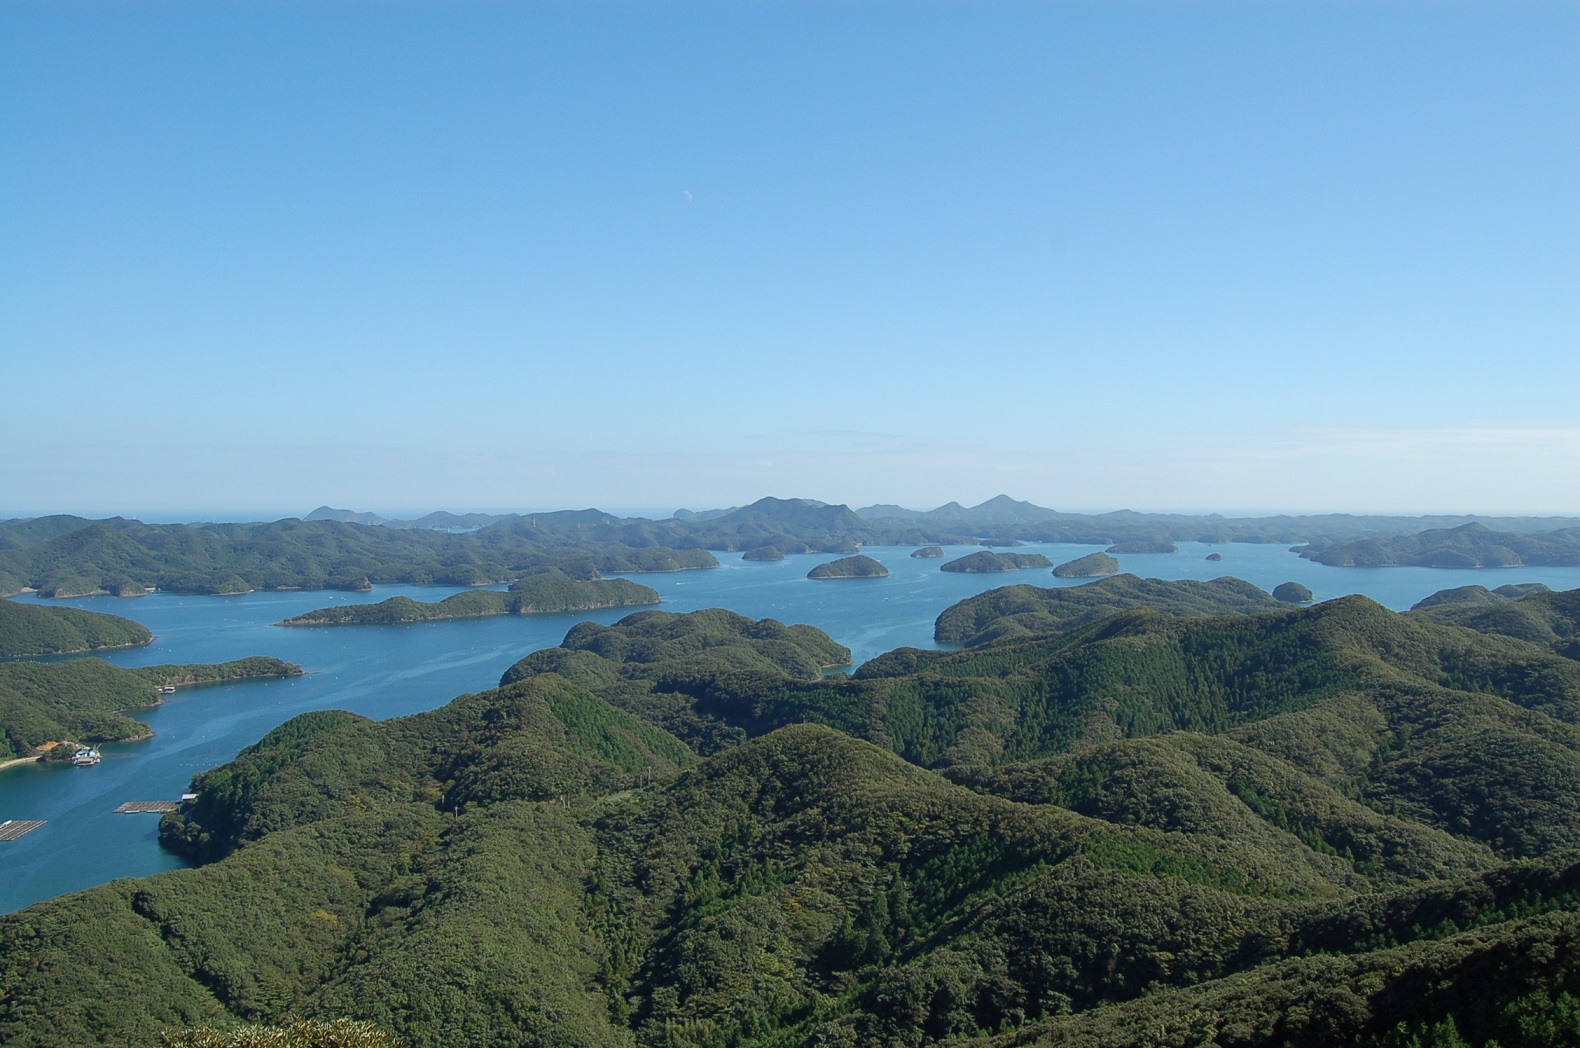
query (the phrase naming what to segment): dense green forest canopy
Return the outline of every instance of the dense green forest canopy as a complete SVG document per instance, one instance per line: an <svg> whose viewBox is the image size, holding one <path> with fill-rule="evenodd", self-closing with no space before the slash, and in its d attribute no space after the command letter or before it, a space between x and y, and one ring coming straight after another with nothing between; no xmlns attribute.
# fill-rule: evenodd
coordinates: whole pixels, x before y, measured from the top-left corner
<svg viewBox="0 0 1580 1048"><path fill-rule="evenodd" d="M1229 576L1207 582L1148 579L1125 573L1077 586L1050 588L1022 585L993 589L954 604L940 614L935 624L935 639L941 643L981 644L991 640L1065 631L1118 612L1144 608L1171 615L1215 615L1273 610L1282 605L1259 587Z"/></svg>
<svg viewBox="0 0 1580 1048"><path fill-rule="evenodd" d="M1580 563L1580 520L1561 518L1460 518L1321 516L1247 518L1134 513L1068 514L1001 497L968 509L953 503L925 513L880 506L860 510L803 499L764 498L748 506L666 519L622 518L593 509L534 514L432 514L417 521L385 522L375 515L323 509L310 518L248 524L148 524L126 519L92 520L69 516L0 521L0 596L30 588L47 597L105 592L133 596L152 588L199 593L232 593L278 588L363 590L375 583L470 585L506 582L555 567L576 578L587 564L604 574L685 570L717 566L709 551L749 551L770 546L784 553L854 553L860 545L1015 544L1024 540L1168 550L1177 541L1308 543L1307 554L1334 563L1415 563L1405 547L1423 545L1420 535L1492 527L1503 537L1490 545L1519 551L1527 564Z"/></svg>
<svg viewBox="0 0 1580 1048"><path fill-rule="evenodd" d="M1361 597L1311 607L1182 617L1140 607L955 652L894 651L849 675L820 673L842 650L818 630L721 613L638 612L612 627L584 624L507 672L501 687L384 724L333 711L302 715L197 782L198 804L160 827L167 842L205 865L63 897L0 919L0 1039L11 1045L156 1044L161 1029L353 1017L420 1047L476 1042L569 1045L1290 1044L1563 1043L1580 1029L1580 665L1530 641L1390 612ZM1208 604L1245 585L1226 580L1176 593L1180 606Z"/></svg>
<svg viewBox="0 0 1580 1048"><path fill-rule="evenodd" d="M1504 635L1541 645L1569 658L1580 660L1580 590L1556 592L1541 584L1508 584L1492 590L1479 586L1468 586L1438 592L1418 603L1407 613L1409 617L1435 623L1463 626L1483 633Z"/></svg>
<svg viewBox="0 0 1580 1048"><path fill-rule="evenodd" d="M0 600L0 658L79 653L151 643L152 635L143 625L122 617L70 608L59 608L17 603L10 600Z"/></svg>
<svg viewBox="0 0 1580 1048"><path fill-rule="evenodd" d="M597 692L605 701L667 731L699 753L712 753L744 740L747 731L739 725L696 709L689 692L719 678L768 681L817 680L829 669L849 666L852 652L812 626L784 624L772 619L753 620L720 608L681 615L656 611L634 613L610 627L586 621L570 629L560 646L533 653L512 666L501 678L501 687L549 672Z"/></svg>
<svg viewBox="0 0 1580 1048"><path fill-rule="evenodd" d="M0 759L32 756L37 748L48 742L94 743L142 738L151 733L147 725L124 715L124 711L152 707L160 702L160 688L254 678L269 678L298 675L303 671L298 666L268 657L252 657L220 664L170 665L126 669L92 658L50 663L23 661L0 663Z"/></svg>

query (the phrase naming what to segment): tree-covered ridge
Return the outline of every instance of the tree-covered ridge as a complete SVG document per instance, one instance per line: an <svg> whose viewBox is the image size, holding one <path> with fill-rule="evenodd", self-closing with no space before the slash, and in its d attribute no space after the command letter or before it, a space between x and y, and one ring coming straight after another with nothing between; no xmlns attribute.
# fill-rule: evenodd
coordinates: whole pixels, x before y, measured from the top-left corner
<svg viewBox="0 0 1580 1048"><path fill-rule="evenodd" d="M1256 745L1298 767L1323 769L1342 789L1367 792L1374 804L1410 812L1413 818L1520 856L1580 843L1580 829L1567 814L1580 804L1580 666L1521 642L1417 624L1356 596L1302 611L1186 620L1137 609L1054 637L1004 641L960 652L897 651L863 665L855 677L792 682L745 672L677 675L657 681L643 702L666 711L677 731L687 716L697 737L724 740L731 730L750 736L809 720L870 740L915 762L967 781L998 765L1050 755L1098 741L1175 731L1260 733Z"/></svg>
<svg viewBox="0 0 1580 1048"><path fill-rule="evenodd" d="M655 611L633 613L611 627L585 621L570 629L560 646L535 652L513 665L501 678L501 686L545 673L554 673L593 691L610 704L670 732L700 754L710 754L744 741L747 729L729 719L700 710L692 694L721 678L762 682L765 687L787 680L818 680L826 670L851 664L851 652L814 626L784 624L772 619L754 620L719 608L684 614Z"/></svg>
<svg viewBox="0 0 1580 1048"><path fill-rule="evenodd" d="M935 639L941 643L962 643L973 645L1003 638L1041 634L1072 629L1114 613L1144 607L1172 615L1215 615L1273 610L1284 606L1256 586L1228 576L1207 582L1144 579L1129 573L1073 587L1046 588L1023 585L994 589L954 604L939 615L935 627Z"/></svg>
<svg viewBox="0 0 1580 1048"><path fill-rule="evenodd" d="M1341 954L1303 954L1196 986L1046 1021L978 1043L984 1048L1037 1045L1124 1048L1142 1044L1217 1045L1227 1048L1258 1048L1262 1046L1355 1044L1368 1048L1476 1047L1533 1048L1573 1044L1580 1021L1580 972L1576 946L1580 925L1568 899L1563 910L1532 917L1506 916L1519 910L1468 909L1474 930L1389 948Z"/></svg>
<svg viewBox="0 0 1580 1048"><path fill-rule="evenodd" d="M622 579L574 580L557 571L535 574L512 584L508 592L485 590L458 593L437 602L420 602L400 595L375 604L334 606L318 609L285 620L279 625L292 626L407 623L516 614L546 614L661 603L657 590Z"/></svg>
<svg viewBox="0 0 1580 1048"><path fill-rule="evenodd" d="M282 1025L252 1024L215 1026L201 1025L184 1030L167 1032L162 1035L162 1048L404 1048L398 1038L372 1023L341 1018L326 1020L293 1020Z"/></svg>
<svg viewBox="0 0 1580 1048"><path fill-rule="evenodd" d="M805 625L786 625L772 619L753 620L721 608L682 614L657 611L637 612L608 627L591 621L578 624L569 631L560 646L533 653L512 666L501 679L502 686L543 673L556 673L591 687L617 680L655 680L666 676L699 674L715 671L761 672L802 679L817 679L825 669L849 665L852 653L819 629Z"/></svg>
<svg viewBox="0 0 1580 1048"><path fill-rule="evenodd" d="M1452 528L1427 530L1416 534L1334 543L1314 542L1300 552L1303 557L1331 566L1422 566L1440 568L1513 567L1525 565L1580 565L1580 528L1572 527L1534 534L1495 531L1476 521Z"/></svg>
<svg viewBox="0 0 1580 1048"><path fill-rule="evenodd" d="M194 778L198 801L185 813L165 818L160 836L168 846L197 861L212 861L282 828L332 818L349 804L361 808L414 801L454 814L510 795L531 800L586 799L631 788L652 774L664 776L695 759L675 738L609 706L567 680L550 673L484 693L461 696L442 709L377 724L339 711L304 714L286 723L229 763Z"/></svg>
<svg viewBox="0 0 1580 1048"><path fill-rule="evenodd" d="M143 625L122 617L70 608L52 608L0 599L0 658L77 653L146 644L152 641L152 635Z"/></svg>
<svg viewBox="0 0 1580 1048"><path fill-rule="evenodd" d="M1025 908L1021 925L982 935L973 931L1006 910L1005 900L1039 892L1085 896L1091 912L1128 907L1130 864L1138 859L1186 870L1198 881L1234 881L1238 876L1186 839L1080 819L1055 808L1008 805L985 796L941 788L939 780L857 741L800 725L711 758L642 808L612 813L597 824L602 844L592 907L625 947L612 957L606 983L643 1044L659 1044L679 1026L683 1043L927 1043L943 1034L991 1031L1019 1014L1136 992L1146 980L1126 961L1107 974L1048 971L1021 949L1040 934L1078 952L1081 936L1098 937L1107 915L1089 923L1065 910ZM1272 909L1247 878L1234 893L1180 879L1159 887L1165 908L1201 890L1223 900L1227 922L1186 933L1195 942L1157 948L1205 948L1195 962L1213 968L1229 922ZM940 978L961 992L940 995Z"/></svg>
<svg viewBox="0 0 1580 1048"><path fill-rule="evenodd" d="M1217 736L1180 732L1158 736L1097 741L1051 757L1004 766L974 778L976 788L1023 802L1058 805L1103 820L1220 839L1222 849L1241 851L1246 868L1257 869L1270 854L1282 854L1291 865L1304 863L1314 877L1355 885L1367 880L1395 883L1458 876L1493 867L1493 851L1484 843L1468 841L1419 822L1380 812L1348 794L1341 786L1255 747L1232 732Z"/></svg>
<svg viewBox="0 0 1580 1048"><path fill-rule="evenodd" d="M815 566L807 574L808 579L870 578L886 577L889 573L887 568L880 562L865 555L854 555Z"/></svg>
<svg viewBox="0 0 1580 1048"><path fill-rule="evenodd" d="M1490 591L1480 586L1471 586L1437 592L1417 604L1406 614L1423 621L1467 627L1485 633L1509 636L1541 645L1569 658L1580 660L1580 589L1556 592L1540 584L1509 584Z"/></svg>
<svg viewBox="0 0 1580 1048"><path fill-rule="evenodd" d="M568 515L546 515L467 534L422 530L401 530L333 521L284 520L266 524L150 525L119 519L95 522L22 547L0 548L0 572L48 597L103 592L132 596L152 589L223 594L282 588L366 590L373 583L476 585L508 582L555 568L579 579L590 573L662 572L717 567L717 560L704 549L668 549L633 535L629 546L615 529L600 528L583 521L558 519Z"/></svg>
<svg viewBox="0 0 1580 1048"><path fill-rule="evenodd" d="M1131 824L968 792L856 740L810 726L788 728L715 757L658 786L562 804L543 783L516 775L480 793L466 788L525 744L543 755L570 734L545 706L552 692L571 699L569 686L545 677L534 697L531 682L459 700L444 727L474 741L432 753L434 714L374 726L351 721L273 743L294 750L243 805L256 816L285 818L215 865L67 896L0 920L0 1034L14 1044L151 1043L159 1026L353 1015L395 1032L415 1047L478 1041L591 1045L828 1044L918 1045L1025 1029L1051 1017L1127 1029L1124 1006L1166 1008L1173 992L1210 991L1231 974L1242 997L1273 996L1253 1013L1260 1044L1278 1043L1276 1005L1290 992L1289 965L1318 952L1342 961L1303 977L1310 987L1351 964L1376 972L1379 950L1400 962L1341 1015L1358 1031L1446 1012L1402 1007L1384 991L1422 960L1465 943L1520 942L1534 924L1572 912L1580 881L1573 859L1504 867L1450 839L1442 845L1469 873L1374 888L1319 852L1271 849L1250 866L1210 835ZM1486 991L1515 997L1539 985L1536 961L1504 967ZM61 1008L63 1000L104 1001L103 1009Z"/></svg>
<svg viewBox="0 0 1580 1048"><path fill-rule="evenodd" d="M170 665L125 669L94 658L54 663L0 662L0 759L30 756L45 742L93 743L143 738L151 733L147 725L123 715L122 711L153 707L161 700L159 689L250 678L268 678L299 675L301 668L274 658L252 657L221 664L201 665Z"/></svg>
<svg viewBox="0 0 1580 1048"><path fill-rule="evenodd" d="M940 566L941 571L969 573L987 573L1051 567L1051 560L1040 554L1001 553L985 550L949 561Z"/></svg>
<svg viewBox="0 0 1580 1048"><path fill-rule="evenodd" d="M1063 634L1000 642L958 652L899 650L865 664L854 677L820 677L807 665L798 681L755 655L736 633L733 646L714 642L704 620L646 612L685 640L667 648L629 637L618 627L578 626L561 648L535 653L510 671L505 682L552 670L592 689L612 704L662 726L705 754L794 723L818 722L876 743L914 762L971 783L994 768L1112 739L1143 737L1169 731L1252 732L1258 747L1388 811L1408 808L1414 819L1521 856L1580 841L1564 805L1579 804L1580 667L1526 644L1416 623L1356 596L1302 611L1183 620L1143 609L1108 617Z"/></svg>

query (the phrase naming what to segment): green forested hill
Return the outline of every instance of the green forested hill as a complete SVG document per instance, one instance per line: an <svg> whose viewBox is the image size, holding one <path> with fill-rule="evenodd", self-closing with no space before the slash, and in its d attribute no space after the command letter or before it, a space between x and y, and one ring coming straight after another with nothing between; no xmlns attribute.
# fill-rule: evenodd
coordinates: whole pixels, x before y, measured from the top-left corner
<svg viewBox="0 0 1580 1048"><path fill-rule="evenodd" d="M805 576L810 579L820 579L873 578L888 576L889 572L883 564L870 557L858 554L815 566Z"/></svg>
<svg viewBox="0 0 1580 1048"><path fill-rule="evenodd" d="M761 682L765 688L786 681L815 681L828 669L850 664L851 652L819 630L805 625L788 626L771 619L753 620L718 608L683 615L657 611L638 612L609 627L587 621L572 628L559 647L533 653L510 668L501 678L501 686L549 672L596 691L604 700L670 732L700 754L712 753L747 738L738 718L719 717L699 708L691 693L718 679Z"/></svg>
<svg viewBox="0 0 1580 1048"><path fill-rule="evenodd" d="M0 919L0 1041L16 1045L155 1044L163 1026L346 1016L372 1020L416 1048L467 1043L566 1045L1367 1044L1445 1043L1447 1024L1521 1048L1580 1035L1580 728L1580 665L1526 641L1422 622L1353 597L1307 609L1189 619L1132 609L1055 634L1008 639L957 652L893 652L852 676L818 676L843 650L815 630L716 612L640 612L611 627L586 624L510 669L501 686L427 713L378 724L335 712L301 716L197 783L198 804L161 824L166 840L207 865L67 896Z"/></svg>
<svg viewBox="0 0 1580 1048"><path fill-rule="evenodd" d="M21 661L0 663L0 759L28 756L48 741L88 743L142 738L151 733L147 726L124 715L123 711L154 706L160 701L159 688L249 678L279 677L301 674L300 667L273 658L253 657L215 665L168 665L130 669L115 666L96 658L47 663Z"/></svg>
<svg viewBox="0 0 1580 1048"><path fill-rule="evenodd" d="M1420 602L1407 613L1410 617L1433 623L1464 626L1484 633L1508 636L1542 645L1572 659L1580 659L1580 590L1555 592L1540 584L1524 585L1513 584L1489 590L1478 585L1438 592Z"/></svg>
<svg viewBox="0 0 1580 1048"><path fill-rule="evenodd" d="M966 573L992 573L1051 567L1051 561L1041 554L1000 553L985 550L949 561L940 566L940 571Z"/></svg>
<svg viewBox="0 0 1580 1048"><path fill-rule="evenodd" d="M740 656L707 655L690 663L677 651L640 680L572 635L566 648L537 653L511 674L554 668L599 691L612 703L664 725L705 753L734 739L805 721L826 724L968 781L985 769L1101 741L1178 730L1253 733L1260 748L1325 776L1343 792L1368 791L1382 810L1407 806L1415 819L1483 841L1509 854L1532 854L1580 840L1564 805L1580 803L1580 666L1518 641L1420 625L1357 596L1302 611L1208 619L1176 619L1144 611L1122 614L1056 637L1002 642L960 652L896 652L865 665L854 678L793 679ZM619 627L588 627L611 654L628 644ZM1437 766L1453 769L1452 788L1432 777ZM672 627L691 623L688 616L670 616Z"/></svg>
<svg viewBox="0 0 1580 1048"><path fill-rule="evenodd" d="M55 608L24 604L0 599L0 658L76 653L145 644L152 640L152 634L140 624L122 617L70 608Z"/></svg>
<svg viewBox="0 0 1580 1048"><path fill-rule="evenodd" d="M1206 582L1147 579L1124 573L1077 586L1049 588L1021 585L990 590L950 606L937 619L934 632L937 642L976 645L992 640L1052 633L1070 629L1119 612L1141 607L1175 615L1215 615L1273 610L1284 606L1258 587L1229 576Z"/></svg>
<svg viewBox="0 0 1580 1048"><path fill-rule="evenodd" d="M1053 575L1062 578L1078 578L1103 577L1117 574L1120 570L1120 564L1115 558L1104 552L1097 552L1080 557L1053 567Z"/></svg>

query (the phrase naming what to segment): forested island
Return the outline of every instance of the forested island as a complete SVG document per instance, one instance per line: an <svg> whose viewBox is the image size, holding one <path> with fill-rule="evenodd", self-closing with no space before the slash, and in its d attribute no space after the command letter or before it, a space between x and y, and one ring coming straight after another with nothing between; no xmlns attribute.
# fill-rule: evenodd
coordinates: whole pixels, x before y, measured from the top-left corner
<svg viewBox="0 0 1580 1048"><path fill-rule="evenodd" d="M89 743L135 740L152 734L147 725L123 715L124 711L155 707L161 700L161 689L245 679L294 676L302 673L301 667L268 657L252 657L220 664L170 665L125 669L92 657L52 663L23 661L0 663L0 761L35 756L43 746L64 742Z"/></svg>
<svg viewBox="0 0 1580 1048"><path fill-rule="evenodd" d="M941 558L945 556L945 552L940 546L934 545L929 545L914 550L909 556L913 558L926 559Z"/></svg>
<svg viewBox="0 0 1580 1048"><path fill-rule="evenodd" d="M1071 514L999 496L970 509L953 503L926 512L877 505L857 510L807 499L764 498L748 506L655 520L619 517L593 509L532 514L433 514L411 521L388 521L376 515L320 508L310 520L287 519L264 523L149 524L127 519L90 520L68 515L0 521L0 597L29 589L47 598L107 593L135 598L153 589L218 595L277 589L366 590L376 583L463 586L505 583L556 567L577 578L587 567L605 574L689 570L718 566L712 551L742 552L771 547L783 553L853 554L862 545L937 547L950 544L1010 546L1024 542L1093 544L1118 552L1172 551L1178 541L1299 543L1308 555L1325 563L1425 563L1458 552L1470 563L1512 563L1497 547L1530 564L1580 563L1580 518L1395 517L1334 515L1248 518L1135 513ZM1442 530L1476 534L1475 527L1502 537L1440 549L1419 536Z"/></svg>
<svg viewBox="0 0 1580 1048"><path fill-rule="evenodd" d="M1178 549L1173 542L1165 538L1150 537L1128 540L1113 544L1105 551L1109 554L1166 554L1177 553Z"/></svg>
<svg viewBox="0 0 1580 1048"><path fill-rule="evenodd" d="M1271 593L1275 599L1287 603L1303 604L1312 602L1314 598L1312 591L1302 584L1292 581L1288 581L1275 586Z"/></svg>
<svg viewBox="0 0 1580 1048"><path fill-rule="evenodd" d="M955 559L940 566L940 571L964 573L992 573L1051 567L1051 563L1045 555L1037 554L1001 553L985 550Z"/></svg>
<svg viewBox="0 0 1580 1048"><path fill-rule="evenodd" d="M855 555L815 566L807 575L808 579L872 578L885 577L890 573L884 565L872 558L864 555Z"/></svg>
<svg viewBox="0 0 1580 1048"><path fill-rule="evenodd" d="M783 561L785 557L784 553L774 546L761 546L749 550L741 556L744 561L759 562L772 562Z"/></svg>
<svg viewBox="0 0 1580 1048"><path fill-rule="evenodd" d="M152 642L152 634L143 625L122 617L70 608L44 607L0 599L0 658L8 658L81 653L142 645Z"/></svg>
<svg viewBox="0 0 1580 1048"><path fill-rule="evenodd" d="M1118 560L1106 553L1097 552L1061 564L1053 568L1052 573L1055 577L1066 578L1092 578L1113 575L1120 572L1120 564Z"/></svg>
<svg viewBox="0 0 1580 1048"><path fill-rule="evenodd" d="M281 626L304 626L411 623L452 619L584 611L661 603L656 590L624 579L572 579L557 570L533 575L512 584L507 592L484 590L458 593L437 602L420 602L401 595L374 604L340 605L313 610L282 621Z"/></svg>
<svg viewBox="0 0 1580 1048"><path fill-rule="evenodd" d="M162 1031L208 1025L359 1019L415 1048L470 1043L617 1045L1071 1045L1498 1044L1511 1048L1559 1043L1580 1003L1580 823L1580 664L1545 645L1428 620L1442 609L1515 607L1544 594L1448 596L1402 616L1357 596L1294 609L1241 582L1164 583L1123 576L1045 593L1045 621L959 651L892 651L849 675L820 673L843 650L816 630L717 612L640 612L611 627L586 624L510 669L496 690L462 696L440 710L380 723L332 710L300 716L197 782L198 803L161 823L163 839L202 866L60 897L0 920L0 1040L12 1045L159 1044ZM970 617L1035 613L1009 586ZM1528 618L1559 623L1564 603Z"/></svg>

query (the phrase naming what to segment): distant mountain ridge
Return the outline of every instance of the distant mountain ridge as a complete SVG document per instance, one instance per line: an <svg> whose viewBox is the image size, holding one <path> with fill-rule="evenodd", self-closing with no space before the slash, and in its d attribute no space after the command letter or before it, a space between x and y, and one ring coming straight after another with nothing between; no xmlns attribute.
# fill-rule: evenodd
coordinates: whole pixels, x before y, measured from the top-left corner
<svg viewBox="0 0 1580 1048"><path fill-rule="evenodd" d="M586 564L600 572L665 571L718 566L707 550L741 552L770 546L784 553L855 554L861 546L1013 545L1029 542L1170 549L1176 541L1302 543L1305 554L1324 563L1378 564L1425 563L1441 567L1580 563L1580 518L1487 518L1438 528L1450 518L1323 516L1250 518L1134 513L1068 514L999 496L969 510L953 502L926 513L871 506L863 511L810 499L763 498L747 506L654 520L588 509L505 515L433 513L407 522L322 506L308 516L261 523L149 524L120 517L93 521L68 515L0 522L0 597L31 588L43 596L136 595L153 588L184 592L227 594L278 588L364 590L375 583L471 585L504 582L557 567L577 576Z"/></svg>
<svg viewBox="0 0 1580 1048"><path fill-rule="evenodd" d="M401 529L408 528L442 530L446 531L481 528L497 522L516 518L522 514L503 514L477 513L457 514L446 511L434 511L415 519L387 518L375 513L337 509L327 506L320 506L301 519L308 521L335 521Z"/></svg>
<svg viewBox="0 0 1580 1048"><path fill-rule="evenodd" d="M1451 528L1430 529L1416 534L1361 540L1322 546L1314 545L1302 551L1301 556L1329 566L1418 566L1448 568L1515 567L1526 565L1580 565L1580 527L1569 527L1539 534L1494 530L1476 520Z"/></svg>

